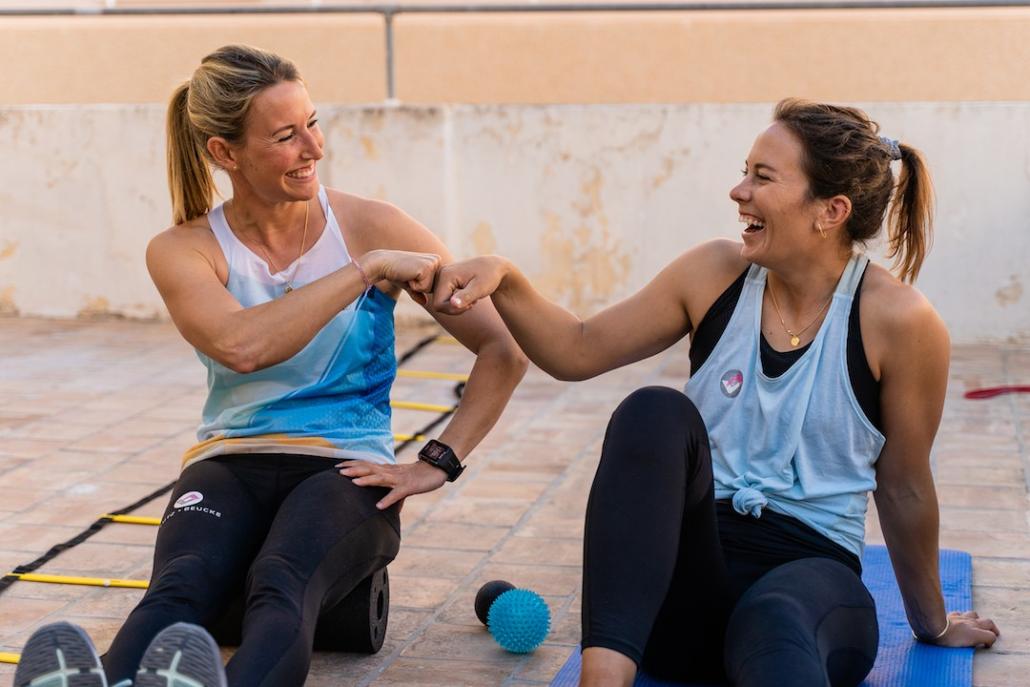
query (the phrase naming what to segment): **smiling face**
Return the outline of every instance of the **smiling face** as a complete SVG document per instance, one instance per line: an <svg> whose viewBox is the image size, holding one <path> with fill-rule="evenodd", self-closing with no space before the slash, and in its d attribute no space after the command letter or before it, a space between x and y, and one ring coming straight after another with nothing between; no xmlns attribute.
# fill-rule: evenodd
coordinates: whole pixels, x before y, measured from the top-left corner
<svg viewBox="0 0 1030 687"><path fill-rule="evenodd" d="M254 97L247 117L243 141L232 146L232 156L238 165L234 175L234 183L246 184L257 195L269 202L279 202L311 199L317 194L319 185L315 163L323 157L324 137L318 125L315 110L304 85L298 81L285 81L266 88Z"/></svg>
<svg viewBox="0 0 1030 687"><path fill-rule="evenodd" d="M808 180L802 169L802 146L796 136L780 123L774 123L756 139L747 159L742 181L730 190L730 198L737 203L741 222L746 225L742 235L744 244L741 255L744 259L767 267L788 262L812 242L821 241L815 226L822 210L822 202L810 198Z"/></svg>

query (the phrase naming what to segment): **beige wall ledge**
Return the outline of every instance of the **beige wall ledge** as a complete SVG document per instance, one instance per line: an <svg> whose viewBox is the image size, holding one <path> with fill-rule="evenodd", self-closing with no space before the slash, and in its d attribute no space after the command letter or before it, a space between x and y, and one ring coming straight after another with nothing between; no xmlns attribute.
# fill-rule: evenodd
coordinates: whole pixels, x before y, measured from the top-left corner
<svg viewBox="0 0 1030 687"><path fill-rule="evenodd" d="M175 86L188 78L205 55L223 44L241 42L270 49L296 62L310 87L324 101L343 103L380 102L387 96L385 30L381 16L373 14L322 14L318 15L274 15L51 17L0 17L0 64L5 65L0 81L0 104L127 103L164 103Z"/></svg>
<svg viewBox="0 0 1030 687"><path fill-rule="evenodd" d="M606 103L767 102L791 93L826 100L897 101L1030 100L1030 7L1026 8L971 9L643 12L400 14L394 20L396 98L413 103ZM387 96L386 26L381 14L318 14L0 17L0 59L5 66L0 82L0 104L121 103L163 102L174 85L188 76L204 54L227 42L246 42L274 50L297 61L316 97L324 102L363 103L383 101Z"/></svg>
<svg viewBox="0 0 1030 687"><path fill-rule="evenodd" d="M401 101L485 103L763 102L793 94L828 100L896 101L901 100L1030 100L1030 8L989 10L890 10L501 14L459 15L401 15L396 19L397 93Z"/></svg>

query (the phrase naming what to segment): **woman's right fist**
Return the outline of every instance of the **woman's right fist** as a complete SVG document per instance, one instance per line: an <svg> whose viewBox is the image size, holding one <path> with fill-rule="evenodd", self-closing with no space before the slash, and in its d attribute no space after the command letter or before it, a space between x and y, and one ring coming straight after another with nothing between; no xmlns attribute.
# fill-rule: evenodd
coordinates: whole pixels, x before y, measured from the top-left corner
<svg viewBox="0 0 1030 687"><path fill-rule="evenodd" d="M361 257L362 265L372 282L384 280L393 282L405 288L414 299L424 305L428 302L428 297L433 291L435 277L440 264L440 256L435 254L383 249L376 249Z"/></svg>

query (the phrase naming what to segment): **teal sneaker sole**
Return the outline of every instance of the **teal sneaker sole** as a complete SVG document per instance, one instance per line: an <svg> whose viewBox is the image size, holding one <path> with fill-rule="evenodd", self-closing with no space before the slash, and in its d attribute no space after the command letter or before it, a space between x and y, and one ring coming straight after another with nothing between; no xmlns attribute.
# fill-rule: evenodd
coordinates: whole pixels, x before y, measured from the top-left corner
<svg viewBox="0 0 1030 687"><path fill-rule="evenodd" d="M14 687L107 687L107 683L97 654L89 638L81 628L66 622L58 622L41 627L30 637L24 648L15 673Z"/></svg>
<svg viewBox="0 0 1030 687"><path fill-rule="evenodd" d="M151 643L142 658L139 670L133 683L134 687L227 687L218 646L207 632L199 626L186 623L177 623L160 632Z"/></svg>

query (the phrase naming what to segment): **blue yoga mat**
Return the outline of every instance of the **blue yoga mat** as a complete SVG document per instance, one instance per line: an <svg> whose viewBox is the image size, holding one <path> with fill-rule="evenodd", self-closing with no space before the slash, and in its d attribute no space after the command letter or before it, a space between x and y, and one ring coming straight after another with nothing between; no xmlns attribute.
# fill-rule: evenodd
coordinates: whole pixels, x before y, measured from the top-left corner
<svg viewBox="0 0 1030 687"><path fill-rule="evenodd" d="M863 559L863 580L876 600L880 634L879 650L874 667L862 687L969 687L972 682L973 649L947 649L915 642L912 637L886 549L881 546L868 546ZM940 556L940 574L946 606L949 610L969 610L971 606L971 585L972 569L970 555L962 551L942 550ZM576 687L581 667L580 652L577 648L551 682L551 687ZM691 687L680 683L665 682L639 673L634 687Z"/></svg>

